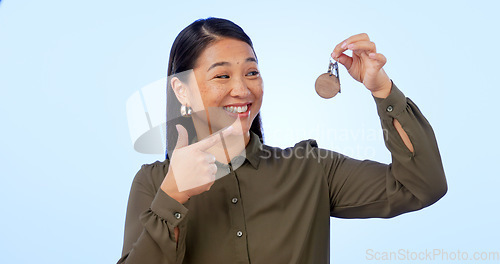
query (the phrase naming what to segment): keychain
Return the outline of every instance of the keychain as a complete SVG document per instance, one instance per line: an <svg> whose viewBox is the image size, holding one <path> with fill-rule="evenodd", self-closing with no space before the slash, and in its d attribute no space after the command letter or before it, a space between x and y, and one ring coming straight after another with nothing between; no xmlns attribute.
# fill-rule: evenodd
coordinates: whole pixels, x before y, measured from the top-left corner
<svg viewBox="0 0 500 264"><path fill-rule="evenodd" d="M327 99L331 98L340 93L340 86L338 66L338 62L334 61L331 57L327 74L325 73L321 74L317 79L315 83L315 88L318 95L323 98Z"/></svg>

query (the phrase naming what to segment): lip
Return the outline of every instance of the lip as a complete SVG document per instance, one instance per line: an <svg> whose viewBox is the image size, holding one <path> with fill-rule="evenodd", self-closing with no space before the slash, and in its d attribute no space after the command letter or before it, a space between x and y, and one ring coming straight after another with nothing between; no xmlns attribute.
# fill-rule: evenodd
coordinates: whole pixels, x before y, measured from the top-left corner
<svg viewBox="0 0 500 264"><path fill-rule="evenodd" d="M233 106L235 107L239 107L243 106L248 105L247 110L246 112L236 114L236 113L229 112L223 109L225 113L226 112L229 115L236 118L237 117L243 118L244 117L248 117L250 113L250 110L252 103L242 103L238 104L234 104L226 105L225 107Z"/></svg>

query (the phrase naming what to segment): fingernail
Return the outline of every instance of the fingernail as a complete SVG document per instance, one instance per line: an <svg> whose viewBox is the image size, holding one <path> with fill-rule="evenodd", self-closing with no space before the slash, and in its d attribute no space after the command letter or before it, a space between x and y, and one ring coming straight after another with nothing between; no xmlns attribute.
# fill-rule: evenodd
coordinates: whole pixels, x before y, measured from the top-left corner
<svg viewBox="0 0 500 264"><path fill-rule="evenodd" d="M371 58L375 58L376 56L376 54L374 53L369 53L369 57Z"/></svg>
<svg viewBox="0 0 500 264"><path fill-rule="evenodd" d="M349 49L353 49L354 48L354 44L351 44L346 47Z"/></svg>
<svg viewBox="0 0 500 264"><path fill-rule="evenodd" d="M341 48L345 49L347 45L347 42L344 42L341 47Z"/></svg>

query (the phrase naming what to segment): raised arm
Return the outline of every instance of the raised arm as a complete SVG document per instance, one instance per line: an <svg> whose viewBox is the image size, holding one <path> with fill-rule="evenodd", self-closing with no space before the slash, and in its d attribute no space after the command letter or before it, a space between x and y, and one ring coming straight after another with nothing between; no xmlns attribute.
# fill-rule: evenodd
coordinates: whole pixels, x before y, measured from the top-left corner
<svg viewBox="0 0 500 264"><path fill-rule="evenodd" d="M354 218L379 217L391 217L405 212L417 210L429 205L440 199L448 191L443 168L435 136L431 126L414 103L401 92L388 77L383 68L387 60L384 55L376 52L375 44L369 39L368 35L363 33L349 37L337 45L332 53L332 57L345 66L351 76L363 84L372 94L377 105L377 109L385 136L385 143L392 155L392 163L388 165L368 160L362 161L353 159L339 154L336 159L331 159L324 163L326 173L330 187L331 209L331 216ZM331 154L327 150L319 149L321 155ZM347 49L352 51L352 58L344 53Z"/></svg>
<svg viewBox="0 0 500 264"><path fill-rule="evenodd" d="M215 157L211 154L204 151L220 142L221 136L230 136L234 131L231 126L218 133L188 146L188 133L185 128L178 125L178 139L170 160L143 166L134 179L130 193L126 219L124 243L122 257L117 263L139 264L156 263L182 263L185 253L185 241L187 230L187 218L188 209L183 205L191 197L207 191L213 185L217 168L215 164Z"/></svg>
<svg viewBox="0 0 500 264"><path fill-rule="evenodd" d="M401 92L394 84L390 94L386 99L375 98L384 133L385 143L392 156L392 163L388 165L368 160L361 161L341 155L331 155L328 150L319 149L319 155L324 157L335 156L324 164L330 187L331 215L344 218L392 217L407 212L417 210L432 204L441 198L447 192L447 184L435 136L431 126L414 103ZM408 148L394 124L394 120L398 120L412 145L413 151Z"/></svg>

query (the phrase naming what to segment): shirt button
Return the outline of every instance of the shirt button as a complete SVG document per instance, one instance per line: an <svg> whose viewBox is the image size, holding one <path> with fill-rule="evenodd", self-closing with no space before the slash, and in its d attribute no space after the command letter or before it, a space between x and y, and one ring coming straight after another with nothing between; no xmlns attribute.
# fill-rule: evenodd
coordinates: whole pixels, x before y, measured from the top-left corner
<svg viewBox="0 0 500 264"><path fill-rule="evenodd" d="M392 112L393 110L393 106L391 105L389 105L386 109L387 112Z"/></svg>
<svg viewBox="0 0 500 264"><path fill-rule="evenodd" d="M178 212L177 211L174 215L174 216L176 219L180 219L182 215Z"/></svg>
<svg viewBox="0 0 500 264"><path fill-rule="evenodd" d="M243 235L242 231L238 231L236 235L239 237L241 237Z"/></svg>
<svg viewBox="0 0 500 264"><path fill-rule="evenodd" d="M238 200L235 196L235 198L232 198L231 202L234 204L235 204L239 201Z"/></svg>

